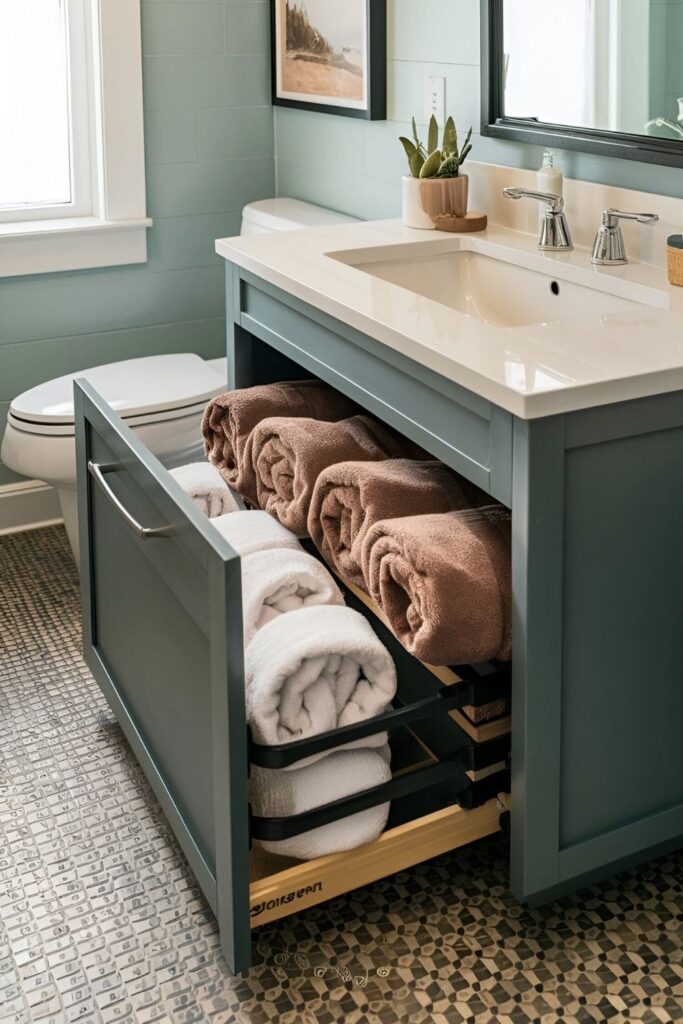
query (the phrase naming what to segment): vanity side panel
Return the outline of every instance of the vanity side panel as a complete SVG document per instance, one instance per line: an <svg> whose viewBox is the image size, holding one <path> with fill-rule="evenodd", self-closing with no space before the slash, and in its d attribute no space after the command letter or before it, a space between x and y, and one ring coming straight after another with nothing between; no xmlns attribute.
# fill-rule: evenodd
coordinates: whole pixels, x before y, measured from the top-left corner
<svg viewBox="0 0 683 1024"><path fill-rule="evenodd" d="M565 538L560 823L561 875L592 868L597 861L630 854L683 834L683 650L683 425L654 429L651 401L641 408L646 433L632 434L632 416L623 423L630 436L584 443L567 451L565 465Z"/></svg>
<svg viewBox="0 0 683 1024"><path fill-rule="evenodd" d="M683 393L540 420L515 422L513 480L513 578L514 622L511 856L511 885L516 898L537 904L683 844L683 662L680 642L683 630Z"/></svg>

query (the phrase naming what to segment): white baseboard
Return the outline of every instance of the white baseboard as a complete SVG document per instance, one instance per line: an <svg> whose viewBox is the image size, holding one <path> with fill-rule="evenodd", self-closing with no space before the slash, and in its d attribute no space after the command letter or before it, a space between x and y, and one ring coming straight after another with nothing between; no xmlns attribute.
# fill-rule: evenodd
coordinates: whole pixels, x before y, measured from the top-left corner
<svg viewBox="0 0 683 1024"><path fill-rule="evenodd" d="M39 481L29 480L0 486L0 536L17 532L53 525L62 521L62 517L57 495L53 488Z"/></svg>

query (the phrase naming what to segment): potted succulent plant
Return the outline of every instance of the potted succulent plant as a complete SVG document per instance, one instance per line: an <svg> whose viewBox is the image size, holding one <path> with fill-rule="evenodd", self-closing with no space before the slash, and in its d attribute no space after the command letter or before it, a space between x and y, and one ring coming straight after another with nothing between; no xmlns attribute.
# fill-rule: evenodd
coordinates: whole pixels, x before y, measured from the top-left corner
<svg viewBox="0 0 683 1024"><path fill-rule="evenodd" d="M459 150L457 131L453 118L449 117L445 125L441 147L439 147L437 120L432 116L429 123L427 144L426 148L418 136L414 117L412 122L413 139L400 138L408 159L410 174L403 177L403 220L407 227L434 229L439 218L464 218L468 208L468 176L461 173L461 168L471 149L472 127L468 132L464 145Z"/></svg>

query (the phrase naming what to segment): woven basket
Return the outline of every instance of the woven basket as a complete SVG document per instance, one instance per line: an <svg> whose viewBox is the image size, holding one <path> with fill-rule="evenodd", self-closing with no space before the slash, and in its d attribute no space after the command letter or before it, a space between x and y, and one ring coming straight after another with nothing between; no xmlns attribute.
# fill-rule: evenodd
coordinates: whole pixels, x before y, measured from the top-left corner
<svg viewBox="0 0 683 1024"><path fill-rule="evenodd" d="M683 249L669 245L667 248L668 272L668 277L670 284L678 286L683 286Z"/></svg>

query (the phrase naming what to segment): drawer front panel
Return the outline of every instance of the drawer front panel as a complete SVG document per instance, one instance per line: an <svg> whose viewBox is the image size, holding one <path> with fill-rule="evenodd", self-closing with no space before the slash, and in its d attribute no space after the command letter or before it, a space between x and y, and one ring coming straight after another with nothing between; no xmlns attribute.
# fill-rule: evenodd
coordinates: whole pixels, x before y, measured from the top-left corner
<svg viewBox="0 0 683 1024"><path fill-rule="evenodd" d="M511 415L454 383L449 382L411 360L242 272L235 294L235 319L242 329L355 400L508 506L511 500L512 426ZM231 365L253 367L267 360L267 354L256 348L247 360L241 352L232 352ZM251 345L248 338L241 334L235 338L235 345ZM241 379L238 386L246 386L250 381Z"/></svg>
<svg viewBox="0 0 683 1024"><path fill-rule="evenodd" d="M205 607L195 609L201 613L201 626L176 595L181 588L173 587L173 577L188 579L188 592L200 584L199 567L162 537L146 541L135 538L102 492L94 489L91 506L91 555L93 571L92 642L134 720L142 725L148 746L153 749L159 770L175 794L185 820L202 849L212 854L215 848L211 749L205 739L210 732L210 676ZM152 508L135 482L123 471L112 485L127 508ZM92 440L91 457L101 464L112 463L114 456L109 447L96 435ZM179 743L178 724L183 722L183 742ZM151 548L156 548L157 559L147 557ZM161 522L150 514L142 522ZM154 564L163 558L164 572ZM183 685L190 678L194 686Z"/></svg>
<svg viewBox="0 0 683 1024"><path fill-rule="evenodd" d="M187 498L168 473L90 387L77 391L79 515L85 656L89 666L112 707L220 923L224 952L236 972L250 965L246 716L244 706L240 561L227 543ZM146 529L164 531L142 539L125 519L126 513ZM93 473L93 463L104 471L104 487Z"/></svg>

